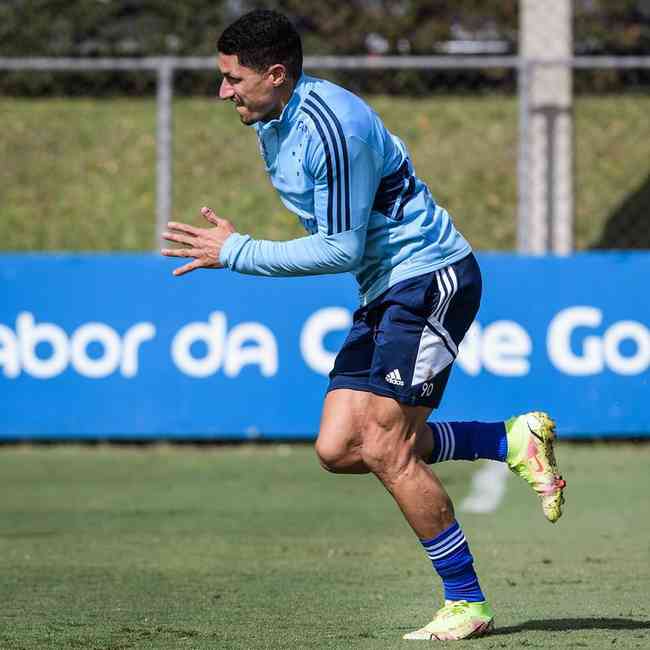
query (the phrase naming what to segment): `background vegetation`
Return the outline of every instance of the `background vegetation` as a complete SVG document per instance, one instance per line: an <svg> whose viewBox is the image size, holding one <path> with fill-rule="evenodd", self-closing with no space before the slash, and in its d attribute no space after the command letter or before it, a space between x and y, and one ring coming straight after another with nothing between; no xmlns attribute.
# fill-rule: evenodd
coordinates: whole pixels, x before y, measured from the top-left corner
<svg viewBox="0 0 650 650"><path fill-rule="evenodd" d="M154 248L155 196L155 106L151 99L92 100L88 99L0 100L3 127L0 142L0 178L0 247L11 250L146 250ZM509 250L515 247L516 217L517 104L513 96L444 96L421 98L377 96L368 97L388 126L408 143L419 174L427 181L436 199L451 211L457 224L476 248ZM262 238L283 239L302 234L296 218L283 207L265 175L253 131L241 126L231 106L211 99L178 99L174 105L174 218L202 223L197 211L206 203L245 231ZM650 97L622 95L615 97L581 97L576 103L576 226L578 247L650 247L647 206L642 189L647 182ZM625 207L636 196L636 205Z"/></svg>
<svg viewBox="0 0 650 650"><path fill-rule="evenodd" d="M155 109L150 97L155 88L155 75L145 72L46 73L0 71L0 247L11 250L144 250L153 248L155 201ZM215 42L223 27L243 12L258 6L275 7L291 15L302 34L307 54L438 54L449 44L464 40L496 44L512 54L517 50L518 0L404 0L400 3L377 0L307 3L297 0L201 0L173 1L91 0L70 3L62 0L7 0L0 4L0 56L83 56L214 55ZM477 249L514 249L515 243L517 133L516 76L511 70L478 71L314 71L366 95L392 130L407 141L419 172ZM576 235L578 248L650 248L650 172L646 147L650 136L649 71L575 71ZM182 72L175 76L174 217L190 221L204 202L257 237L280 239L301 234L295 219L282 206L265 178L253 134L241 128L230 108L204 98L215 96L218 81L214 72ZM579 54L650 54L650 0L575 0L575 51Z"/></svg>

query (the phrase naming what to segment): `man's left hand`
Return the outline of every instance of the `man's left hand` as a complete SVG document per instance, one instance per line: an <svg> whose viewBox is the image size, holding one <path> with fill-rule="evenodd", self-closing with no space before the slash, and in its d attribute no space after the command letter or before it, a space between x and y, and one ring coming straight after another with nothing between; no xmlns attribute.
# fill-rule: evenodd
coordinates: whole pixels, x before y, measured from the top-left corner
<svg viewBox="0 0 650 650"><path fill-rule="evenodd" d="M235 230L234 226L228 220L220 218L208 207L203 207L200 212L206 220L215 226L211 228L199 228L184 223L170 222L167 225L168 230L161 236L168 241L184 244L186 248L162 249L161 252L164 256L194 258L194 260L174 270L172 275L179 276L199 268L224 268L219 261L220 252L226 240Z"/></svg>

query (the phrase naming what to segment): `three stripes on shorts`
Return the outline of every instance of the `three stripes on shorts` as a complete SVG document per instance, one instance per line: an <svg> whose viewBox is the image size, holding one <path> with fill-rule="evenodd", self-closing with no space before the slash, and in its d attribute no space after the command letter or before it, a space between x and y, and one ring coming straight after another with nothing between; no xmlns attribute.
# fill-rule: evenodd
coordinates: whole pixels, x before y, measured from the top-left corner
<svg viewBox="0 0 650 650"><path fill-rule="evenodd" d="M439 299L437 304L429 316L426 325L423 329L415 362L411 385L417 385L435 376L456 359L458 352L458 347L445 327L444 322L451 302L458 290L458 279L453 267L449 266L435 272L434 277L437 284Z"/></svg>
<svg viewBox="0 0 650 650"><path fill-rule="evenodd" d="M435 276L438 287L440 298L439 302L436 308L428 318L429 325L434 331L440 337L454 359L458 353L458 349L455 343L445 328L443 324L451 301L458 290L458 280L455 272L452 267L447 267L435 272Z"/></svg>

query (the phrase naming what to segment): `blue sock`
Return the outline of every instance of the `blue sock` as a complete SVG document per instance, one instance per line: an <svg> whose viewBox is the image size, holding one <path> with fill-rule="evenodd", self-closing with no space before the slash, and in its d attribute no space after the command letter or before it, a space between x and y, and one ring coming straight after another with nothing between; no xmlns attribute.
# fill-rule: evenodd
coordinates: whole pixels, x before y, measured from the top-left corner
<svg viewBox="0 0 650 650"><path fill-rule="evenodd" d="M448 460L467 460L488 459L500 461L505 461L508 449L505 425L504 421L488 423L471 421L473 422L432 422L428 423L432 431L433 437L433 449L432 454L428 462L432 464Z"/></svg>
<svg viewBox="0 0 650 650"><path fill-rule="evenodd" d="M473 567L473 559L460 525L455 521L451 526L432 539L426 540L420 540L435 569L443 581L445 600L465 600L469 602L480 602L486 600Z"/></svg>

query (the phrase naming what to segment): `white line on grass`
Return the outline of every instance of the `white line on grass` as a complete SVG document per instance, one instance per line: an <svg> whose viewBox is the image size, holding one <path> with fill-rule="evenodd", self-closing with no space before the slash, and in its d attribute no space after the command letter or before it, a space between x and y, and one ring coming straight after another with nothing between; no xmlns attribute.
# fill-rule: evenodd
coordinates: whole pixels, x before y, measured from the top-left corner
<svg viewBox="0 0 650 650"><path fill-rule="evenodd" d="M488 461L473 476L469 493L460 505L460 510L469 513L485 514L494 512L500 504L505 493L507 481L510 471L505 463L493 461Z"/></svg>

